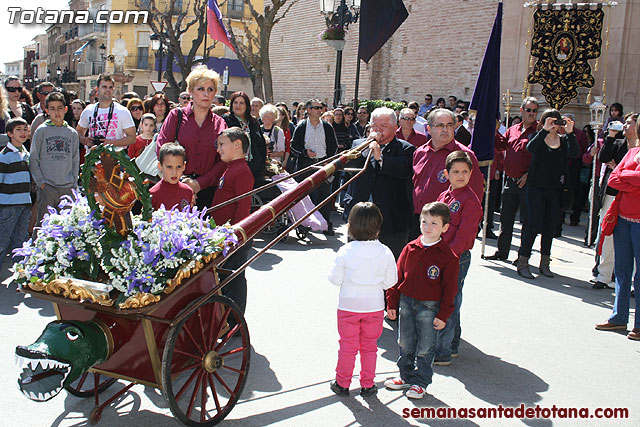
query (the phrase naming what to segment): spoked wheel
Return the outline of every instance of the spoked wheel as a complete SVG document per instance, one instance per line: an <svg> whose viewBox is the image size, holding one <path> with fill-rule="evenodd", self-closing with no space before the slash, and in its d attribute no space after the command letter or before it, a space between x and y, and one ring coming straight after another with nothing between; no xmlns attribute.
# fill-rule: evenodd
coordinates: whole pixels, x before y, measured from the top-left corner
<svg viewBox="0 0 640 427"><path fill-rule="evenodd" d="M250 341L246 323L236 304L226 296L216 295L181 322L170 329L164 350L162 368L163 393L174 416L187 426L213 426L226 417L238 400L245 383L250 361Z"/></svg>
<svg viewBox="0 0 640 427"><path fill-rule="evenodd" d="M96 378L98 383L97 386L98 393L103 392L117 381L115 378L89 372L85 372L76 380L64 388L73 395L79 397L87 397L94 396L94 391L96 388Z"/></svg>

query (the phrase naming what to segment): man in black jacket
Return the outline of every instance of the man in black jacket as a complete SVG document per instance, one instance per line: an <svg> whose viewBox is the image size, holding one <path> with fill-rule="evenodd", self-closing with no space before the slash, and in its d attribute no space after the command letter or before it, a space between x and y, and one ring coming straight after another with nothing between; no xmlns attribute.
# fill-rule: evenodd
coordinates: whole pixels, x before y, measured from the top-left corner
<svg viewBox="0 0 640 427"><path fill-rule="evenodd" d="M371 132L369 137L376 139L370 146L372 153L366 172L349 186L345 198L345 217L356 203L371 200L378 206L383 215L383 222L379 238L380 242L388 246L397 259L408 240L413 211L412 200L413 185L412 180L412 163L415 147L409 142L395 138L397 123L394 111L385 107L374 110L371 116ZM364 163L366 155L356 161L361 168ZM354 141L354 147L364 141Z"/></svg>
<svg viewBox="0 0 640 427"><path fill-rule="evenodd" d="M322 105L320 101L316 99L310 99L306 104L308 119L301 121L296 128L292 137L291 148L292 155L298 157L298 170L304 168L334 155L337 147L337 140L332 125L319 119L322 113ZM315 204L318 204L330 195L330 183L325 181L315 190L311 193L310 197ZM328 224L328 230L324 233L331 236L334 235L333 228L330 218L331 207L328 203L319 210ZM305 179L308 175L304 174L299 180Z"/></svg>

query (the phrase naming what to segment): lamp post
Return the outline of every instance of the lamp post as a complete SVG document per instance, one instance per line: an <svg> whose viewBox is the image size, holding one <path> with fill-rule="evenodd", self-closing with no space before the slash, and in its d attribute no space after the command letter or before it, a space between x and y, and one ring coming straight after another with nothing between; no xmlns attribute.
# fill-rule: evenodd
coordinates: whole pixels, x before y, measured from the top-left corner
<svg viewBox="0 0 640 427"><path fill-rule="evenodd" d="M50 80L51 73L49 69L47 69L46 73L46 77L47 81L51 81Z"/></svg>
<svg viewBox="0 0 640 427"><path fill-rule="evenodd" d="M158 35L154 33L150 35L150 39L152 44L152 49L156 54L158 58L158 82L162 81L162 68L163 52L162 43Z"/></svg>
<svg viewBox="0 0 640 427"><path fill-rule="evenodd" d="M102 72L104 73L106 66L105 60L106 58L106 49L107 49L104 43L102 43L98 48L100 52L102 63Z"/></svg>
<svg viewBox="0 0 640 427"><path fill-rule="evenodd" d="M603 97L601 96L594 96L595 102L589 105L591 117L590 125L594 134L594 142L596 150L592 163L592 181L590 191L590 204L589 221L586 246L591 246L593 235L593 223L595 215L595 200L596 178L596 166L599 153L598 144L598 131L602 128L604 120L604 114L607 107L602 103Z"/></svg>
<svg viewBox="0 0 640 427"><path fill-rule="evenodd" d="M325 17L327 28L336 28L347 31L349 24L357 22L359 14L361 0L349 0L350 5L347 7L347 0L340 0L336 10L336 0L320 0L320 6L321 12ZM344 43L340 43L336 48L337 53L333 106L336 107L339 105L342 98L341 87L342 52L344 47Z"/></svg>
<svg viewBox="0 0 640 427"><path fill-rule="evenodd" d="M58 86L61 86L61 68L59 65L56 69L57 83Z"/></svg>

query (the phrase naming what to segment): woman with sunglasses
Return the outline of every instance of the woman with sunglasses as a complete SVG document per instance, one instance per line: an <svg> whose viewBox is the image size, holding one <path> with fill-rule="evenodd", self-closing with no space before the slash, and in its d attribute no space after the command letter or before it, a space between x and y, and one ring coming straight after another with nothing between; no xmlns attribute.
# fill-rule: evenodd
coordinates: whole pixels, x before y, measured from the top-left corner
<svg viewBox="0 0 640 427"><path fill-rule="evenodd" d="M127 104L127 108L131 114L134 121L134 125L136 130L138 129L140 124L141 118L144 113L144 109L143 102L140 98L131 98Z"/></svg>
<svg viewBox="0 0 640 427"><path fill-rule="evenodd" d="M20 102L20 98L22 93L23 87L19 78L14 76L9 76L5 82L5 88L7 92L8 104L9 108L8 113L11 118L20 117L26 120L30 125L36 116L33 110L29 105L24 102Z"/></svg>
<svg viewBox="0 0 640 427"><path fill-rule="evenodd" d="M166 116L171 109L167 96L163 93L156 93L151 99L147 113L152 113L156 116L157 122L157 131L159 131Z"/></svg>
<svg viewBox="0 0 640 427"><path fill-rule="evenodd" d="M10 118L8 112L8 103L5 92L6 91L0 90L0 134L7 133L5 128L6 124Z"/></svg>
<svg viewBox="0 0 640 427"><path fill-rule="evenodd" d="M254 176L256 187L263 184L264 180L267 152L266 142L257 120L251 116L250 100L247 94L243 91L233 92L230 98L231 112L224 115L223 117L228 127L239 127L248 134L250 138L250 147L247 156L247 162Z"/></svg>

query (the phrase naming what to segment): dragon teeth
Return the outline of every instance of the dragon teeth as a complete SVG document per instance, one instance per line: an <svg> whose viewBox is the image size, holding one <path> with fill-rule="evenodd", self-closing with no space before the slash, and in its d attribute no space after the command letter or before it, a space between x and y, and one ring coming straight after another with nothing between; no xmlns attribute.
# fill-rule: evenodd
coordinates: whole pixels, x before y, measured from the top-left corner
<svg viewBox="0 0 640 427"><path fill-rule="evenodd" d="M44 396L42 392L41 391L38 395L38 400L42 401L44 400Z"/></svg>
<svg viewBox="0 0 640 427"><path fill-rule="evenodd" d="M37 398L34 392L29 391L28 394L29 398L33 400L37 400Z"/></svg>

